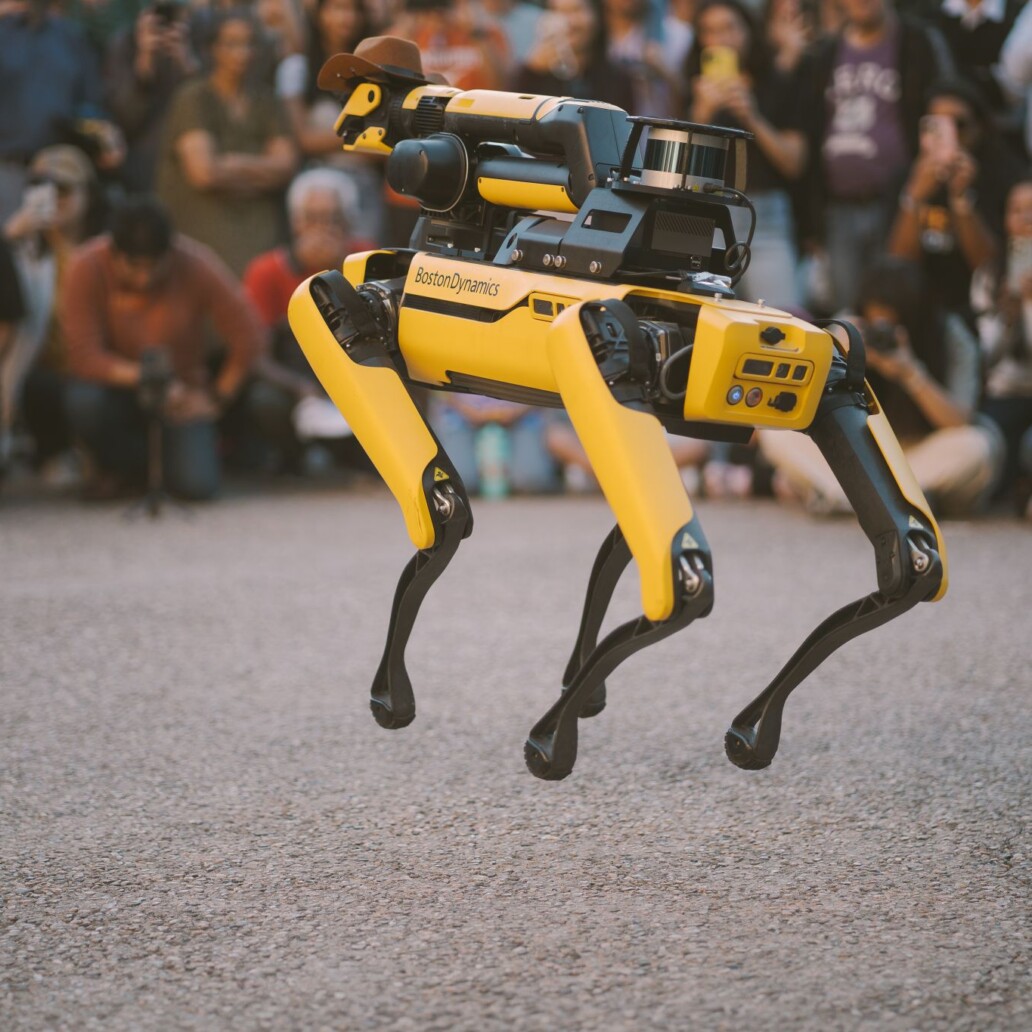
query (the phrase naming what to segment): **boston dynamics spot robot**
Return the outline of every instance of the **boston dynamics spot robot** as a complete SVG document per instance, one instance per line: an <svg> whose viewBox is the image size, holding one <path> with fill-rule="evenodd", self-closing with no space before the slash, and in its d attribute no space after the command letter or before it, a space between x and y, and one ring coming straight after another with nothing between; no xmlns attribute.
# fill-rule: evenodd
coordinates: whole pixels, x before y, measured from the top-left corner
<svg viewBox="0 0 1032 1032"><path fill-rule="evenodd" d="M733 289L748 265L751 235L736 240L730 209L751 204L744 193L746 132L684 122L633 117L606 103L482 90L464 91L434 83L421 73L418 50L404 41L383 36L326 62L318 83L344 102L336 127L345 151L385 156L389 184L423 207L409 248L362 252L301 284L290 303L289 320L308 360L398 501L416 551L397 586L383 656L372 685L371 710L381 727L402 728L415 718L415 702L403 655L420 603L472 527L469 499L454 468L414 402L409 387L444 389L566 409L617 522L595 559L578 634L557 701L533 727L525 745L526 765L539 779L560 780L571 773L576 759L578 722L605 707L605 678L627 657L708 614L713 602L712 558L666 441L664 431L718 441L745 442L756 426L809 433L831 465L874 548L878 590L834 613L812 632L763 692L736 716L725 738L726 755L742 769L768 767L778 747L783 707L790 692L838 646L946 592L946 557L939 529L864 374L863 342L854 327L840 323L841 346L826 328L771 308L735 300ZM643 614L597 640L616 583L633 556L640 575Z"/></svg>

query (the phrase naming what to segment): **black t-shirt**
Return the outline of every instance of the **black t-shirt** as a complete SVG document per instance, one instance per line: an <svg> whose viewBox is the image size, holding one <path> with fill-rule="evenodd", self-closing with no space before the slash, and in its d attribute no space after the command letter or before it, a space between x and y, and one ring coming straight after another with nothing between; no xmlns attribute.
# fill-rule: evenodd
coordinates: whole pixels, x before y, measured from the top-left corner
<svg viewBox="0 0 1032 1032"><path fill-rule="evenodd" d="M932 301L945 311L956 311L971 319L969 300L972 274L961 250L949 205L946 189L942 187L920 211L921 231L920 235L922 264ZM1021 177L1020 167L1006 147L997 141L975 154L978 170L973 189L975 209L999 243L1004 237L1004 213L1006 198L1011 188Z"/></svg>
<svg viewBox="0 0 1032 1032"><path fill-rule="evenodd" d="M21 320L25 314L25 308L20 287L20 282L9 245L4 239L0 237L0 323L15 323Z"/></svg>
<svg viewBox="0 0 1032 1032"><path fill-rule="evenodd" d="M761 116L777 130L793 130L803 133L798 75L785 73L772 69L753 82L753 91L756 107ZM789 182L768 159L755 141L751 140L747 145L747 193L789 189ZM718 111L714 117L714 124L734 128L743 128L729 111ZM690 112L692 99L690 89L686 102L686 110Z"/></svg>

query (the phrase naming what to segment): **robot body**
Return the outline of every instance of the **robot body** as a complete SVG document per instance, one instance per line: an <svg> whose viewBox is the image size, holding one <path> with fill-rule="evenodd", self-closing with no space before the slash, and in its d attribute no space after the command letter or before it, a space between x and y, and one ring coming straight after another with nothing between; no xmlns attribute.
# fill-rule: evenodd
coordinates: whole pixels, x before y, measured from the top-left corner
<svg viewBox="0 0 1032 1032"><path fill-rule="evenodd" d="M737 242L727 205L748 202L735 183L745 179L741 134L712 127L629 119L616 108L586 102L405 83L406 89L349 55L337 55L325 68L319 83L347 88L338 130L347 149L386 153L391 184L420 198L425 210L409 249L364 252L302 284L291 302L288 318L313 368L397 499L416 552L398 584L382 661L372 683L372 710L379 724L396 729L414 720L415 702L404 660L405 645L423 597L472 527L469 502L458 475L413 400L410 387L429 387L565 408L618 523L599 550L560 698L530 732L525 755L532 773L547 780L566 777L576 761L577 721L605 707L605 678L626 657L709 613L713 598L712 560L704 534L669 449L664 430L718 440L746 440L756 426L809 433L830 461L874 547L879 590L834 614L810 635L761 695L735 718L725 740L728 756L741 768L764 768L777 750L783 704L796 685L839 645L946 591L945 552L937 525L863 376L862 340L850 326L848 351L825 329L775 309L735 300L730 288L748 260L748 241ZM633 558L640 574L642 615L597 640L619 575Z"/></svg>

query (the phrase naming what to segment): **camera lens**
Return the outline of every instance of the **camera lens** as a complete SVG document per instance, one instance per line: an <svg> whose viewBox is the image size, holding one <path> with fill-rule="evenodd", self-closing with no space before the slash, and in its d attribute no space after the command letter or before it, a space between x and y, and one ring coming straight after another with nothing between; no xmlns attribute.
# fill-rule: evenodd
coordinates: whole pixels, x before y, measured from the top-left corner
<svg viewBox="0 0 1032 1032"><path fill-rule="evenodd" d="M881 320L871 322L867 325L864 340L870 349L881 353L889 353L897 349L895 326L891 323Z"/></svg>

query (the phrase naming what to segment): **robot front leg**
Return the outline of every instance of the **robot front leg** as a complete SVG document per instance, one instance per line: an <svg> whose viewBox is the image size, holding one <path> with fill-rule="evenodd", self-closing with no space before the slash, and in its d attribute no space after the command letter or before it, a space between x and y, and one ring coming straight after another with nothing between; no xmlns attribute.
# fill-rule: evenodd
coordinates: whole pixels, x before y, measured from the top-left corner
<svg viewBox="0 0 1032 1032"><path fill-rule="evenodd" d="M946 591L946 554L938 526L883 413L847 383L844 364L838 360L832 368L829 385L809 433L834 471L875 551L879 590L835 612L810 634L764 691L736 716L724 739L728 759L743 769L762 769L770 764L778 748L783 709L789 695L799 683L842 644L905 613L921 601L938 600Z"/></svg>
<svg viewBox="0 0 1032 1032"><path fill-rule="evenodd" d="M472 528L469 503L462 482L418 409L391 358L385 334L374 307L337 272L325 272L309 279L296 290L287 313L294 333L326 392L338 407L400 505L416 553L401 575L395 594L384 652L373 682L370 707L377 722L386 728L403 728L415 718L415 702L403 655L422 600Z"/></svg>
<svg viewBox="0 0 1032 1032"><path fill-rule="evenodd" d="M607 536L599 550L590 576L578 635L562 680L563 687L568 689L598 643L598 637L605 615L619 579L633 557L618 524ZM581 718L595 716L606 707L606 687L604 681L595 687L580 713Z"/></svg>
<svg viewBox="0 0 1032 1032"><path fill-rule="evenodd" d="M560 780L571 772L576 759L578 718L589 711L605 678L629 655L683 628L712 609L712 566L708 546L683 486L660 423L643 405L635 409L632 389L623 403L612 391L615 371L610 361L627 353L628 338L639 330L632 310L620 301L575 304L556 319L549 332L548 354L559 392L619 525L603 544L593 570L579 635L564 680L566 691L532 729L524 750L530 772L547 780ZM617 628L596 645L597 635L617 580L633 554L640 573L643 615Z"/></svg>

